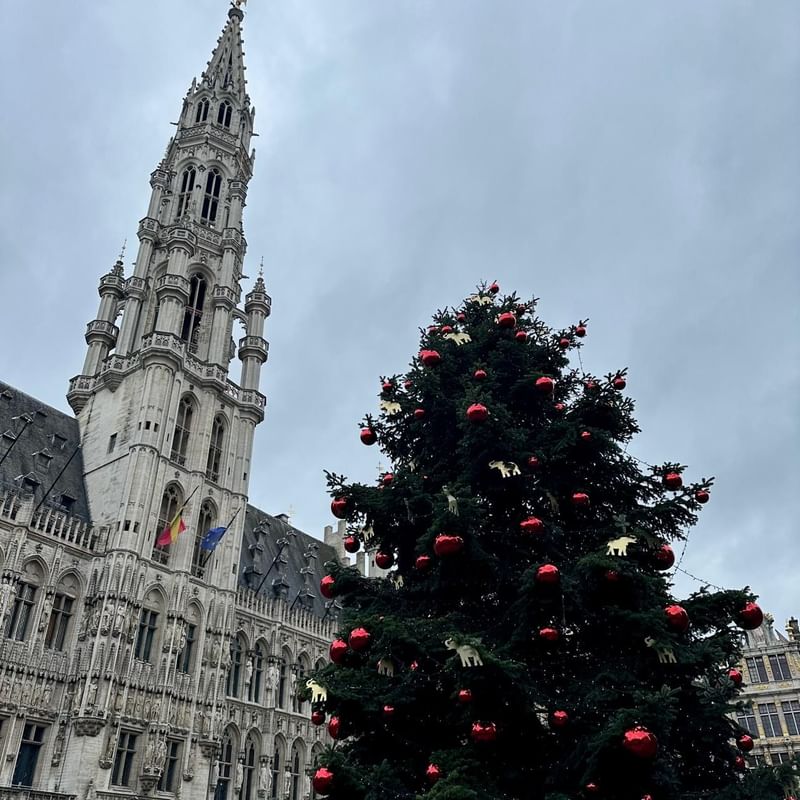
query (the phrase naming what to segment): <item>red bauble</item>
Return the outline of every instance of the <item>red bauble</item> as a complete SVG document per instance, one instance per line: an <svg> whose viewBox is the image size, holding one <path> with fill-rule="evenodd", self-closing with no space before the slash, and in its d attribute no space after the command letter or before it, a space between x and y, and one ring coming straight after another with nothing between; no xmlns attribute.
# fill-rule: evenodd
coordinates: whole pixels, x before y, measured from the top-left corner
<svg viewBox="0 0 800 800"><path fill-rule="evenodd" d="M671 490L676 490L682 487L683 483L681 475L675 472L668 472L663 477L663 482L666 487Z"/></svg>
<svg viewBox="0 0 800 800"><path fill-rule="evenodd" d="M533 455L528 458L527 464L530 469L537 469L541 464L540 460L537 456Z"/></svg>
<svg viewBox="0 0 800 800"><path fill-rule="evenodd" d="M565 409L566 407L564 403L559 402L559 403L554 404L553 409L557 412L562 413Z"/></svg>
<svg viewBox="0 0 800 800"><path fill-rule="evenodd" d="M539 517L530 517L520 522L520 527L523 532L531 534L541 533L544 529L544 523Z"/></svg>
<svg viewBox="0 0 800 800"><path fill-rule="evenodd" d="M624 732L622 744L625 749L637 758L646 759L651 759L655 757L658 747L657 739L652 733L645 728L641 727L637 727Z"/></svg>
<svg viewBox="0 0 800 800"><path fill-rule="evenodd" d="M425 572L429 570L432 564L432 560L430 556L426 554L424 554L417 557L415 561L415 568L421 572Z"/></svg>
<svg viewBox="0 0 800 800"><path fill-rule="evenodd" d="M364 627L357 627L350 632L348 640L350 646L354 651L359 652L367 648L372 638L371 634Z"/></svg>
<svg viewBox="0 0 800 800"><path fill-rule="evenodd" d="M535 385L536 389L543 394L552 394L554 387L554 381L550 378L545 376L541 376L536 380Z"/></svg>
<svg viewBox="0 0 800 800"><path fill-rule="evenodd" d="M700 489L695 494L695 498L698 503L703 504L707 503L710 499L710 495L708 491Z"/></svg>
<svg viewBox="0 0 800 800"><path fill-rule="evenodd" d="M395 387L393 382L387 380L382 383L382 392L387 393L392 391Z"/></svg>
<svg viewBox="0 0 800 800"><path fill-rule="evenodd" d="M515 339L520 342L526 341L528 337L528 333L523 330L518 330L515 334Z"/></svg>
<svg viewBox="0 0 800 800"><path fill-rule="evenodd" d="M317 726L323 724L325 720L325 713L321 711L317 710L312 712L311 717L311 723Z"/></svg>
<svg viewBox="0 0 800 800"><path fill-rule="evenodd" d="M339 716L332 716L329 721L327 727L329 735L334 739L338 739L339 737L341 724Z"/></svg>
<svg viewBox="0 0 800 800"><path fill-rule="evenodd" d="M574 506L581 507L585 507L589 505L590 501L588 494L581 492L577 492L572 495L572 502Z"/></svg>
<svg viewBox="0 0 800 800"><path fill-rule="evenodd" d="M471 703L473 698L472 692L469 688L465 688L458 691L458 699L459 703L463 704L467 704Z"/></svg>
<svg viewBox="0 0 800 800"><path fill-rule="evenodd" d="M755 602L749 602L738 612L736 621L739 626L746 630L752 630L757 628L762 624L764 616L760 607Z"/></svg>
<svg viewBox="0 0 800 800"><path fill-rule="evenodd" d="M555 728L563 728L569 723L569 715L566 711L560 710L552 712L551 719L551 725Z"/></svg>
<svg viewBox="0 0 800 800"><path fill-rule="evenodd" d="M599 787L595 782L590 782L585 785L585 791L589 794L597 794L599 791Z"/></svg>
<svg viewBox="0 0 800 800"><path fill-rule="evenodd" d="M467 419L473 422L480 422L486 420L489 414L488 410L483 404L476 403L469 406L466 412Z"/></svg>
<svg viewBox="0 0 800 800"><path fill-rule="evenodd" d="M383 708L382 713L384 718L390 719L394 716L395 712L395 707L389 704L385 704Z"/></svg>
<svg viewBox="0 0 800 800"><path fill-rule="evenodd" d="M360 542L355 536L349 535L344 539L344 548L346 552L351 553L355 553L359 551L360 547Z"/></svg>
<svg viewBox="0 0 800 800"><path fill-rule="evenodd" d="M426 777L428 781L432 784L436 783L440 779L441 775L441 771L438 765L432 763L427 766L426 771Z"/></svg>
<svg viewBox="0 0 800 800"><path fill-rule="evenodd" d="M368 445L374 444L377 440L377 436L374 430L367 428L362 428L360 432L360 438L363 444Z"/></svg>
<svg viewBox="0 0 800 800"><path fill-rule="evenodd" d="M558 584L560 580L560 573L558 568L552 564L544 564L537 569L536 576L537 582L550 585Z"/></svg>
<svg viewBox="0 0 800 800"><path fill-rule="evenodd" d="M312 780L314 791L320 794L327 794L334 779L334 773L322 766L321 768L317 769Z"/></svg>
<svg viewBox="0 0 800 800"><path fill-rule="evenodd" d="M614 570L607 570L604 574L604 579L606 583L613 584L619 583L621 578L620 573Z"/></svg>
<svg viewBox="0 0 800 800"><path fill-rule="evenodd" d="M484 380L487 376L487 372L482 369L478 369L474 372L473 377L477 380Z"/></svg>
<svg viewBox="0 0 800 800"><path fill-rule="evenodd" d="M336 664L342 664L346 656L348 648L347 642L340 638L338 638L332 642L329 649L330 660Z"/></svg>
<svg viewBox="0 0 800 800"><path fill-rule="evenodd" d="M743 683L743 675L739 670L735 668L728 669L728 677L734 685L735 687L740 688Z"/></svg>
<svg viewBox="0 0 800 800"><path fill-rule="evenodd" d="M567 349L570 345L570 341L567 337L562 337L559 341L558 343L560 348L565 349Z"/></svg>
<svg viewBox="0 0 800 800"><path fill-rule="evenodd" d="M495 723L491 722L488 723L474 722L471 729L471 734L473 741L481 743L494 741L497 735L497 731Z"/></svg>
<svg viewBox="0 0 800 800"><path fill-rule="evenodd" d="M421 350L419 356L420 359L425 366L434 366L440 363L441 359L440 354L434 350Z"/></svg>
<svg viewBox="0 0 800 800"><path fill-rule="evenodd" d="M439 331L439 326L437 325L429 325L427 329L429 333L435 333Z"/></svg>
<svg viewBox="0 0 800 800"><path fill-rule="evenodd" d="M615 390L620 391L626 388L626 380L621 377L617 377L612 381L612 385Z"/></svg>
<svg viewBox="0 0 800 800"><path fill-rule="evenodd" d="M743 734L738 737L737 742L737 747L744 752L749 752L753 750L754 746L754 740L749 734Z"/></svg>
<svg viewBox="0 0 800 800"><path fill-rule="evenodd" d="M334 517L341 519L345 519L347 515L347 510L348 502L347 498L341 497L337 497L331 503L331 511Z"/></svg>
<svg viewBox="0 0 800 800"><path fill-rule="evenodd" d="M408 379L404 381L403 385L406 390L410 390L413 386L413 382Z"/></svg>
<svg viewBox="0 0 800 800"><path fill-rule="evenodd" d="M488 287L488 291L493 294L497 294L498 293L500 289L499 284L495 281Z"/></svg>
<svg viewBox="0 0 800 800"><path fill-rule="evenodd" d="M499 327L506 328L512 328L516 326L516 316L511 312L504 312L499 315L497 319L497 323Z"/></svg>
<svg viewBox="0 0 800 800"><path fill-rule="evenodd" d="M412 671L417 671L419 667L419 665L417 661L412 661L408 668Z"/></svg>
<svg viewBox="0 0 800 800"><path fill-rule="evenodd" d="M389 485L393 482L394 478L393 473L387 473L382 476L382 483L385 487Z"/></svg>
<svg viewBox="0 0 800 800"><path fill-rule="evenodd" d="M679 605L670 605L665 608L665 612L668 626L674 630L680 632L685 632L689 626L689 616L685 609Z"/></svg>
<svg viewBox="0 0 800 800"><path fill-rule="evenodd" d="M559 640L560 636L559 632L556 628L548 626L540 629L538 633L539 638L547 642L555 642Z"/></svg>
<svg viewBox="0 0 800 800"><path fill-rule="evenodd" d="M663 544L660 548L653 553L653 559L655 568L659 570L668 570L675 564L675 554L672 548L669 544Z"/></svg>
<svg viewBox="0 0 800 800"><path fill-rule="evenodd" d="M394 561L394 555L390 552L382 551L378 551L375 556L375 562L378 567L382 569L387 569L393 565Z"/></svg>
<svg viewBox="0 0 800 800"><path fill-rule="evenodd" d="M592 436L591 432L587 431L583 431L580 433L580 437L582 441L587 442L591 440Z"/></svg>
<svg viewBox="0 0 800 800"><path fill-rule="evenodd" d="M600 387L598 383L592 380L587 380L584 385L585 391L588 393L592 393L598 391Z"/></svg>
<svg viewBox="0 0 800 800"><path fill-rule="evenodd" d="M575 334L579 337L583 338L586 334L586 327L582 325L578 325L575 329Z"/></svg>
<svg viewBox="0 0 800 800"><path fill-rule="evenodd" d="M737 770L744 771L746 768L746 762L745 758L741 755L737 755L734 760L734 765Z"/></svg>
<svg viewBox="0 0 800 800"><path fill-rule="evenodd" d="M417 408L414 412L414 416L416 419L420 419L424 418L426 411L422 408Z"/></svg>
<svg viewBox="0 0 800 800"><path fill-rule="evenodd" d="M464 541L461 536L444 534L440 534L435 538L434 545L434 551L437 556L447 556L457 554L463 549Z"/></svg>
<svg viewBox="0 0 800 800"><path fill-rule="evenodd" d="M463 312L459 312L457 316L457 320L460 322L465 322L466 320L466 314Z"/></svg>
<svg viewBox="0 0 800 800"><path fill-rule="evenodd" d="M324 598L330 599L334 597L335 589L335 579L330 575L325 575L320 581L320 592Z"/></svg>
<svg viewBox="0 0 800 800"><path fill-rule="evenodd" d="M453 328L449 325L444 325L446 326L442 326L441 331L442 334L448 334L453 332Z"/></svg>

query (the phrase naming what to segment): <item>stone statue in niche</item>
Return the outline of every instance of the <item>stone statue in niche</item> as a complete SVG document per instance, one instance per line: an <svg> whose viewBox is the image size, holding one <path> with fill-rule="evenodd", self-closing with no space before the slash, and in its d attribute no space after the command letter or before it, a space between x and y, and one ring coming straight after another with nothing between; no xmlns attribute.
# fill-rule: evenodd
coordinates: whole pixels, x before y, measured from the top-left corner
<svg viewBox="0 0 800 800"><path fill-rule="evenodd" d="M259 773L259 793L266 795L270 794L272 774L267 761L262 761Z"/></svg>
<svg viewBox="0 0 800 800"><path fill-rule="evenodd" d="M154 763L155 768L162 772L166 762L167 752L167 747L164 739L159 739L156 747L156 751Z"/></svg>
<svg viewBox="0 0 800 800"><path fill-rule="evenodd" d="M124 605L121 604L116 607L113 631L114 635L120 635L125 631L126 615L126 609Z"/></svg>

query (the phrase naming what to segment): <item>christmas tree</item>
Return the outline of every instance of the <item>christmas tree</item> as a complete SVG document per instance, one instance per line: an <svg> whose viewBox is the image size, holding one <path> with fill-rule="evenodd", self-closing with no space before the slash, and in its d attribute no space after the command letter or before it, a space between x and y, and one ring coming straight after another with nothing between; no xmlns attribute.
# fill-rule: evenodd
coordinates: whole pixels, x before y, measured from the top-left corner
<svg viewBox="0 0 800 800"><path fill-rule="evenodd" d="M332 564L320 590L341 605L340 636L330 645L331 664L313 677L314 722L326 724L335 742L314 777L315 792L342 800L531 798L637 800L737 797L752 739L727 716L743 681L737 664L741 628L757 628L763 616L749 591L700 591L679 602L670 595L669 571L676 561L671 543L681 542L710 496L711 479L689 480L681 463L648 467L625 451L637 428L623 370L598 378L571 367L570 357L584 342L586 322L555 332L536 316L536 301L525 302L494 285L483 286L460 307L437 312L406 375L383 378L378 417L366 416L359 435L365 446L378 443L393 467L370 486L328 472L333 514L349 522L345 550L371 549L385 578L364 578L355 568Z"/></svg>

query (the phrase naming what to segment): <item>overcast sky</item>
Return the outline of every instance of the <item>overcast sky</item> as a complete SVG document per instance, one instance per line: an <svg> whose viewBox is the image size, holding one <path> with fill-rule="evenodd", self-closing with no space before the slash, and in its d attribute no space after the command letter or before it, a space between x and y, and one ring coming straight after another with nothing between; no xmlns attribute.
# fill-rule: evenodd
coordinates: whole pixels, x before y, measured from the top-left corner
<svg viewBox="0 0 800 800"><path fill-rule="evenodd" d="M266 327L271 351L261 382L268 399L267 419L257 432L250 502L274 514L294 507L294 524L317 535L330 520L322 470L328 468L368 482L376 476L379 453L359 443L357 421L377 406L378 375L403 370L416 350L418 329L438 307L458 303L483 278L541 299L540 314L556 328L591 317L583 364L597 374L626 366L642 432L632 452L651 463L672 460L689 464L688 477L718 476L712 500L690 538L683 567L715 584L752 586L780 622L799 610L800 286L800 4L795 0L612 1L608 0L250 0L244 28L250 94L257 109L257 158L245 216L250 287L262 255L274 312ZM67 381L83 366L85 323L97 315L97 282L129 238L128 263L135 256L135 231L149 198L148 176L162 155L188 84L203 68L226 18L224 0L42 0L32 3L4 0L0 76L2 175L0 182L0 378L65 411ZM679 592L698 586L684 577Z"/></svg>

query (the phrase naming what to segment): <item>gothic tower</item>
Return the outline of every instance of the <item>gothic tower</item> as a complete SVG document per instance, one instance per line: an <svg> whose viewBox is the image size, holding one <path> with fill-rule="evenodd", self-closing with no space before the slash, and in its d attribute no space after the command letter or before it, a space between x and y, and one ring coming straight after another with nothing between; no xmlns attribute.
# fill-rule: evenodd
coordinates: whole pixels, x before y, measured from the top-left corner
<svg viewBox="0 0 800 800"><path fill-rule="evenodd" d="M139 246L133 273L126 281L120 261L100 280L98 317L86 326L88 348L82 374L71 380L67 399L79 418L86 481L93 521L112 530L109 548L131 568L142 560L167 567L169 572L203 578L220 589L235 589L238 560L255 426L264 419L265 397L258 391L261 365L266 361L268 348L262 332L271 306L261 276L239 309L246 243L241 220L255 154L249 151L255 113L246 90L241 32L242 11L232 6L226 25L200 81L193 81L183 103L176 132L150 180L152 191L146 216L138 223ZM208 571L198 540L209 527L227 524L235 519ZM158 534L184 504L191 533L167 547L156 544ZM231 380L230 369L236 350L231 334L237 321L245 330L237 348L242 374L238 384Z"/></svg>

